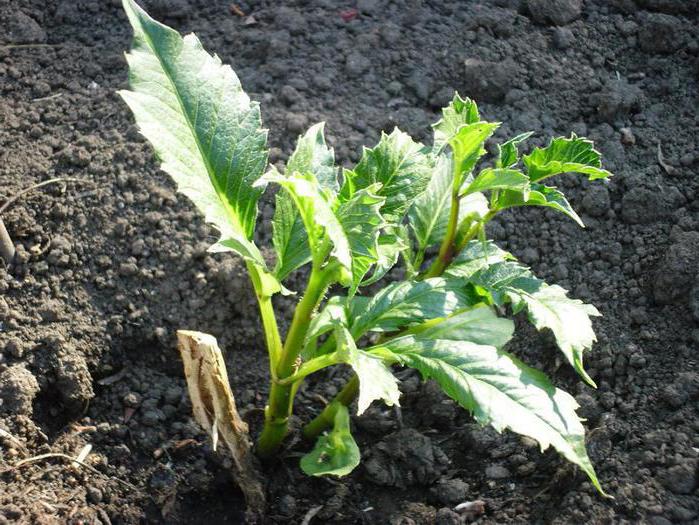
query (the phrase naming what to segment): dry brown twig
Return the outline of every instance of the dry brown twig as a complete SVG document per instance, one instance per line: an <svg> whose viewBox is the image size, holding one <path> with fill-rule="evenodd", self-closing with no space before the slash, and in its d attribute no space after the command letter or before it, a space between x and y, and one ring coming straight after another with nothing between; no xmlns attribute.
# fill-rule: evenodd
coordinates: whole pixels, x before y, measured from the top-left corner
<svg viewBox="0 0 699 525"><path fill-rule="evenodd" d="M46 453L21 460L8 469L9 470L18 469L25 466L48 459L56 458L70 461L72 466L79 466L93 473L111 480L113 480L134 491L140 491L137 487L119 478L110 476L100 471L76 457L71 456L63 453Z"/></svg>
<svg viewBox="0 0 699 525"><path fill-rule="evenodd" d="M22 190L6 200L0 208L0 257L4 260L5 265L9 265L14 259L16 251L14 244L8 232L2 219L2 214L15 202L28 193L46 185L62 182L81 182L89 184L94 184L94 182L76 178L58 177L37 183Z"/></svg>

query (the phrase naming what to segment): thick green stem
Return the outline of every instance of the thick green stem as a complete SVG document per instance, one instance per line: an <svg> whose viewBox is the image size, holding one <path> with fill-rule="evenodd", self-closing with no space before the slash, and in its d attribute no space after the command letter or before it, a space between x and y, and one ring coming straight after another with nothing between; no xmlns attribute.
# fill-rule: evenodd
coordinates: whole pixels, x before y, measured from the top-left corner
<svg viewBox="0 0 699 525"><path fill-rule="evenodd" d="M424 278L436 277L441 275L454 257L455 251L454 243L456 238L459 224L459 211L460 199L457 192L452 192L451 205L449 220L446 233L440 246L439 252L437 257L426 273Z"/></svg>
<svg viewBox="0 0 699 525"><path fill-rule="evenodd" d="M345 385L332 402L328 404L320 414L304 427L303 432L304 437L308 439L312 439L316 437L325 430L332 426L339 406L349 406L356 397L359 391L359 380L356 373Z"/></svg>
<svg viewBox="0 0 699 525"><path fill-rule="evenodd" d="M288 420L291 414L295 390L294 383L279 383L295 373L297 359L303 348L305 338L312 315L328 286L332 269L328 268L322 269L314 266L311 273L305 294L297 306L283 348L274 368L272 383L267 407L265 409L265 421L263 430L258 440L257 447L258 455L264 458L269 457L277 452L288 430Z"/></svg>
<svg viewBox="0 0 699 525"><path fill-rule="evenodd" d="M257 297L259 308L264 330L270 366L270 371L272 378L276 377L275 363L277 362L282 351L282 345L271 297L265 292L262 282L262 278L257 267L248 261L247 267L250 278Z"/></svg>

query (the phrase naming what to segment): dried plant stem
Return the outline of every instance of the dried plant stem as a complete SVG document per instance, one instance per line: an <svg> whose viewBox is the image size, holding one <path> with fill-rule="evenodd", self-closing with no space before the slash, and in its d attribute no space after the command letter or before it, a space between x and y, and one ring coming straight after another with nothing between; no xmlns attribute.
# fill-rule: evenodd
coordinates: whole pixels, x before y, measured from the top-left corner
<svg viewBox="0 0 699 525"><path fill-rule="evenodd" d="M2 218L0 218L0 256L4 261L6 265L11 264L14 259L15 253L15 248L12 240L3 222Z"/></svg>

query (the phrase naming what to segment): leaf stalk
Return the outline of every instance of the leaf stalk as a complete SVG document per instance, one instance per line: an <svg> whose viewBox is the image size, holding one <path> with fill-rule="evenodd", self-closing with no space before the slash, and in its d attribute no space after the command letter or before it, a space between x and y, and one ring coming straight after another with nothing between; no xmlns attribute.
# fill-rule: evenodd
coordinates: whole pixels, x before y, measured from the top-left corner
<svg viewBox="0 0 699 525"><path fill-rule="evenodd" d="M297 360L303 348L306 336L313 313L324 295L328 287L336 277L339 266L332 262L321 269L317 263L313 265L305 293L295 310L293 318L281 352L274 366L274 373L267 406L265 410L265 423L257 444L258 455L263 458L268 458L277 452L288 430L288 420L291 414L293 406L293 398L298 384L296 380L289 380L297 371Z"/></svg>

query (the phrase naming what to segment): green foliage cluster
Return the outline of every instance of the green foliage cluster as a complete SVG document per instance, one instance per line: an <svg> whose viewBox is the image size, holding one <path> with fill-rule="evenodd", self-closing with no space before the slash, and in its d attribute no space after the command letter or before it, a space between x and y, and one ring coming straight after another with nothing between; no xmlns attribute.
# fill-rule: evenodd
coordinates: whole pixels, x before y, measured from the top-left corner
<svg viewBox="0 0 699 525"><path fill-rule="evenodd" d="M221 234L211 251L236 253L245 260L259 303L270 360L271 385L264 426L256 448L261 457L273 456L285 436L296 390L308 375L334 365L349 365L357 375L304 431L307 437L320 436L315 448L301 460L301 468L310 475L347 475L359 462L360 454L350 432L349 408L356 398L359 415L375 400L398 406L400 395L393 366L411 367L433 380L480 423L501 431L508 429L536 440L543 450L551 446L585 472L598 490L602 491L585 449L584 428L576 413L575 398L554 386L547 376L523 363L504 349L514 332L514 323L500 314L524 312L537 329L550 328L564 358L589 385L595 385L583 368L583 354L596 341L590 317L600 315L594 307L569 297L562 287L547 284L485 237L485 225L496 215L513 207L542 206L561 212L582 225L582 221L561 192L547 180L562 173L584 174L591 180L609 178L591 141L571 135L520 156L519 148L531 133L519 135L499 145L495 156L487 157L484 145L500 124L482 120L476 103L457 94L434 126L433 146L425 146L398 129L382 136L375 148L365 148L354 169L339 169L324 137L323 124L316 124L300 137L283 173L267 166L267 132L262 128L259 106L248 98L233 70L205 51L195 35L182 36L172 29L153 20L131 0L123 2L136 36L128 56L131 90L119 92L162 161L162 167ZM274 266L269 268L253 240L260 196L269 185L278 187L273 225ZM290 294L286 284L291 273L310 265L310 275L284 340L278 330L271 298L277 293ZM365 295L362 291L400 263L404 268L404 281L386 283L378 293ZM330 286L346 292L326 298Z"/></svg>

